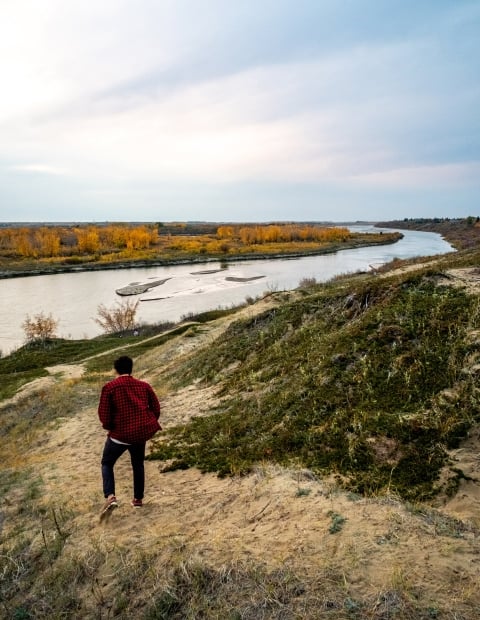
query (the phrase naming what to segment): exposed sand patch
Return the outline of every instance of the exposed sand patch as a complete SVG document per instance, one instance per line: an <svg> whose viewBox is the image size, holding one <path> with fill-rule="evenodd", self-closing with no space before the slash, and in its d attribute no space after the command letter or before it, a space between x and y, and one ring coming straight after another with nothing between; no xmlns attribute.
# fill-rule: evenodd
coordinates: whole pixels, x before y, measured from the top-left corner
<svg viewBox="0 0 480 620"><path fill-rule="evenodd" d="M445 512L457 518L471 522L480 529L480 427L477 426L470 430L469 438L463 442L460 448L450 451L454 467L462 471L465 476L460 482L460 487L454 497L446 501L443 507Z"/></svg>
<svg viewBox="0 0 480 620"><path fill-rule="evenodd" d="M144 293L155 287L163 285L166 282L172 278L166 278L144 283L135 282L118 289L117 288L115 292L120 296L125 296L136 295Z"/></svg>
<svg viewBox="0 0 480 620"><path fill-rule="evenodd" d="M480 294L480 268L459 268L457 269L450 269L445 272L448 278L448 283L453 286L466 289L466 291L472 294Z"/></svg>
<svg viewBox="0 0 480 620"><path fill-rule="evenodd" d="M266 277L267 276L261 275L257 275L259 276L245 277L226 277L225 279L226 281L239 282L248 282L252 281Z"/></svg>
<svg viewBox="0 0 480 620"><path fill-rule="evenodd" d="M53 366L49 367L46 367L46 369L51 375L55 376L60 379L78 379L83 376L84 372L84 366L81 364L61 364Z"/></svg>

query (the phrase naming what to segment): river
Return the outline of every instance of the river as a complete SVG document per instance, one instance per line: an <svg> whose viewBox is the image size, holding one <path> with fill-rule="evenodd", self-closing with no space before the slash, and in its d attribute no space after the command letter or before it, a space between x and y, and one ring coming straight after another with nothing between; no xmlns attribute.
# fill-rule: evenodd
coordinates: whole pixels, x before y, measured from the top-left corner
<svg viewBox="0 0 480 620"><path fill-rule="evenodd" d="M153 283L164 280L164 284L157 285L146 292L126 299L141 299L137 314L138 323L156 323L164 321L177 321L184 315L222 307L228 307L244 302L247 297L257 297L266 291L295 289L303 278L314 278L319 282L324 282L336 275L370 270L393 259L443 254L454 250L439 234L402 230L404 238L395 244L343 250L333 254L291 259L252 260L222 265L218 263L95 271L24 277L1 280L0 315L0 351L4 356L24 343L24 333L21 325L27 315L32 316L41 312L52 315L58 322L57 336L74 339L94 337L102 332L95 320L99 303L109 307L123 299L115 291L132 283ZM351 226L351 230L380 230L367 226Z"/></svg>

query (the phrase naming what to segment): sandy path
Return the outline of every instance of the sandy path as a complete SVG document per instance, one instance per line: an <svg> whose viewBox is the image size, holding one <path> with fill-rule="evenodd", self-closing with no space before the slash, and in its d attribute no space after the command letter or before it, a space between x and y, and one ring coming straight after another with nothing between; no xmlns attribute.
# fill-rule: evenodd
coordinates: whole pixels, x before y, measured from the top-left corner
<svg viewBox="0 0 480 620"><path fill-rule="evenodd" d="M95 410L89 408L63 424L42 447L43 463L37 454L36 467L41 472L49 499L63 497L77 514L66 547L79 554L90 544L101 544L104 548L133 547L170 555L176 547L188 550L217 565L229 562L254 560L273 568L287 565L297 570L324 571L331 565L343 571L349 586L361 596L367 596L374 590L391 588L400 574L411 583L424 583L441 598L440 588L449 583L450 596L460 595L466 586L473 589L478 570L480 548L474 534L467 530L442 536L440 527L428 514L410 512L396 500L374 500L352 497L336 490L335 485L315 478L309 472L288 470L272 466L258 467L257 472L244 478L221 479L194 469L160 474L161 463L146 461L146 503L140 511L128 505L132 495L131 471L127 453L120 459L116 467L117 490L120 506L103 522L98 519L98 510L102 503L100 467L99 463L105 435L99 428ZM203 391L190 388L190 401L197 404L204 401ZM336 515L345 520L338 533L330 533ZM169 402L172 409L177 404L172 396Z"/></svg>
<svg viewBox="0 0 480 620"><path fill-rule="evenodd" d="M347 588L361 596L402 586L410 588L421 587L446 604L456 599L473 601L480 606L480 595L477 585L480 557L479 537L475 526L480 527L479 429L453 455L464 472L475 479L462 482L461 491L436 514L427 507L408 507L392 498L364 499L339 491L331 481L317 479L308 472L260 465L254 474L245 477L223 479L194 470L161 473L161 462L146 461L146 492L144 508L135 510L129 504L132 494L131 470L127 453L116 465L117 495L121 505L104 521L99 521L99 509L102 504L100 461L105 435L99 424L95 407L87 407L47 433L41 444L28 456L45 483L45 502L62 503L72 508L75 515L65 549L81 556L89 546L98 545L105 549L125 547L157 551L160 557L169 558L180 548L216 565L239 560L253 560L271 567L289 566L301 572L327 574L330 569L341 575ZM161 391L161 372L197 347L206 346L238 318L238 314L201 327L195 334L178 336L141 357L136 366L136 376L147 378ZM215 400L215 390L194 384L173 393L162 393L162 423L166 426L187 421L193 415L202 415ZM274 296L241 311L244 316L252 316L275 304ZM59 382L73 370L71 366L49 369ZM469 520L465 525L449 519L448 515ZM337 522L339 531L331 532Z"/></svg>

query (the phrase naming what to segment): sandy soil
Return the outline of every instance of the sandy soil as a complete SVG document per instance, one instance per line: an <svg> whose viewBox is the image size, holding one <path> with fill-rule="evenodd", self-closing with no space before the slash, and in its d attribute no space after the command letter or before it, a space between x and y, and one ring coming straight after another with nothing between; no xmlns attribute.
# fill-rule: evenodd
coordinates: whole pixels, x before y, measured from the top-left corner
<svg viewBox="0 0 480 620"><path fill-rule="evenodd" d="M477 530L468 524L480 517L478 478L465 484L455 498L445 505L442 512L468 521L459 525L438 517L423 506L410 511L395 498L363 499L338 491L333 481L316 479L308 470L287 470L269 465L259 466L254 474L244 478L222 479L195 470L161 473L162 463L146 461L147 494L145 504L141 511L131 508L131 474L128 457L122 457L116 468L118 507L105 521L100 521L98 512L102 503L99 461L105 435L99 428L95 409L86 409L54 431L34 457L36 469L41 472L49 497L61 497L79 513L67 545L72 552L81 553L86 544L100 543L109 548L124 546L148 550L176 545L186 548L217 566L234 561L254 560L274 568L287 565L298 571L323 571L330 565L343 572L350 588L360 596L398 587L398 579L412 587L419 583L441 601L448 584L448 595L464 600L466 588L470 600L480 600L475 584L480 566L480 549ZM191 386L164 400L163 423L186 421L193 411L198 415L213 399L212 391ZM456 453L462 468L469 462L471 475L478 475L478 437L477 433ZM330 532L336 514L345 520L340 531L334 534Z"/></svg>
<svg viewBox="0 0 480 620"><path fill-rule="evenodd" d="M47 500L58 499L73 507L77 516L65 548L80 554L87 544L100 544L104 547L122 546L162 550L177 545L216 565L238 560L254 560L275 567L287 565L301 572L324 571L330 566L342 572L346 587L362 596L402 586L434 601L450 605L467 600L480 606L478 579L480 568L480 549L478 533L480 526L480 429L476 428L460 448L452 452L452 458L468 477L455 497L437 502L436 512L427 506L410 507L393 498L364 499L339 491L333 481L317 478L307 471L259 465L254 474L243 478L223 479L194 470L161 473L162 463L146 461L146 495L144 508L135 510L129 504L132 494L130 463L126 454L116 466L118 508L105 520L99 521L99 510L102 504L100 460L105 434L99 425L95 408L85 408L50 431L29 458L45 481ZM161 396L163 426L185 422L193 415L202 415L215 401L215 390L194 384L173 393L167 393L161 384L161 372L197 347L205 346L220 335L235 317L227 317L203 327L193 334L179 336L143 356L136 365L136 376L150 380ZM48 381L81 380L82 366L50 367ZM252 316L277 302L273 296L242 310L242 314ZM451 273L448 282L459 281L478 292L478 277ZM339 532L332 532L332 527L340 519Z"/></svg>

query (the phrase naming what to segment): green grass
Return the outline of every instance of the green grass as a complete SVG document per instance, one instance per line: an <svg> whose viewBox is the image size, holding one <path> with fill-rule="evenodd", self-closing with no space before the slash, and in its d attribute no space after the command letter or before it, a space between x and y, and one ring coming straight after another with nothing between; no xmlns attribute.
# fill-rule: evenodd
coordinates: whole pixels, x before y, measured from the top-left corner
<svg viewBox="0 0 480 620"><path fill-rule="evenodd" d="M142 336L134 336L128 333L104 335L91 339L74 340L62 339L52 339L43 343L38 342L25 345L12 353L8 356L0 359L0 400L13 396L21 386L39 377L48 375L45 367L60 364L76 363L93 356L101 355L87 362L87 368L91 371L106 371L112 369L113 358L126 354L135 357L175 336L189 329L189 325L179 325L175 328L172 324L164 324L157 326L142 327ZM159 336L151 340L145 340L145 337ZM113 349L118 349L110 355L106 354ZM162 336L162 331L172 330Z"/></svg>
<svg viewBox="0 0 480 620"><path fill-rule="evenodd" d="M0 383L0 400L6 399L11 397L24 385L40 377L48 375L48 373L42 366L24 371L14 371L10 373L0 373L1 382Z"/></svg>
<svg viewBox="0 0 480 620"><path fill-rule="evenodd" d="M244 305L240 305L238 306L233 306L229 308L219 308L199 313L195 313L191 312L186 314L181 317L181 321L194 321L200 323L204 323L233 314L240 308Z"/></svg>
<svg viewBox="0 0 480 620"><path fill-rule="evenodd" d="M111 349L120 343L118 335L108 335L90 339L79 340L57 339L48 340L44 343L39 342L25 345L6 357L0 359L0 374L8 374L33 369L45 366L78 361L86 357ZM125 337L126 342L135 342L135 336Z"/></svg>
<svg viewBox="0 0 480 620"><path fill-rule="evenodd" d="M18 442L57 420L74 416L81 407L94 406L98 401L98 395L100 387L97 383L89 383L85 382L79 383L73 382L55 386L55 389L47 389L36 392L34 396L26 397L19 402L7 405L0 409L0 438L3 442L0 446L0 456L4 450L8 452L10 445L6 438L10 437L13 441Z"/></svg>
<svg viewBox="0 0 480 620"><path fill-rule="evenodd" d="M144 340L137 338L133 341L129 340L124 344L129 345L116 350L109 355L105 355L97 357L86 362L86 369L90 372L105 372L112 369L114 359L122 355L128 355L133 358L141 355L149 350L162 344L174 337L186 332L191 328L191 324L180 324L175 328L166 333L151 340ZM118 348L118 339L116 345Z"/></svg>
<svg viewBox="0 0 480 620"><path fill-rule="evenodd" d="M478 397L472 377L463 371L466 357L474 351L466 335L469 329L479 328L478 300L453 287L437 286L438 274L429 268L419 273L382 279L345 279L303 294L302 300L287 304L249 320L235 322L217 344L198 353L171 378L179 387L199 378L206 384L218 384L221 402L213 416L192 419L189 424L170 430L155 446L153 458L174 459L174 467L194 466L223 475L248 473L257 461L270 460L286 465L299 464L319 473L336 472L345 486L355 493L372 494L388 490L407 498L428 498L434 494L439 473L447 459L446 448L457 446L474 420L478 420ZM444 389L454 394L449 399L442 396Z"/></svg>
<svg viewBox="0 0 480 620"><path fill-rule="evenodd" d="M341 531L346 520L346 518L339 514L334 511L330 511L326 514L331 518L331 524L329 528L329 534L333 534L337 533Z"/></svg>
<svg viewBox="0 0 480 620"><path fill-rule="evenodd" d="M36 378L47 375L46 367L61 364L75 363L85 358L111 349L119 344L119 336L100 336L100 337L88 340L77 340L55 339L49 340L44 343L37 342L23 346L9 355L0 359L0 400L12 397L21 386ZM131 336L124 339L127 342L136 342L135 337Z"/></svg>

